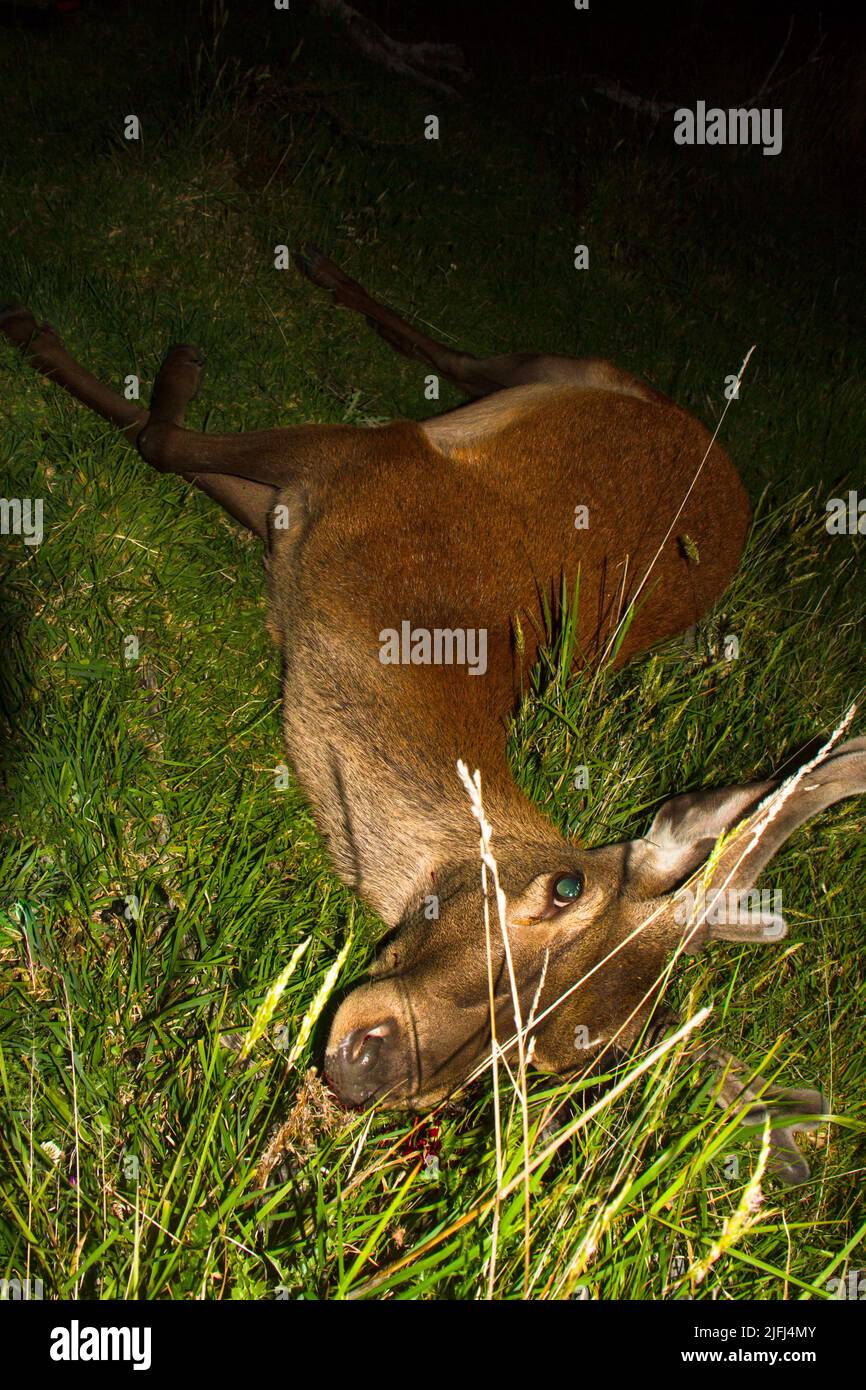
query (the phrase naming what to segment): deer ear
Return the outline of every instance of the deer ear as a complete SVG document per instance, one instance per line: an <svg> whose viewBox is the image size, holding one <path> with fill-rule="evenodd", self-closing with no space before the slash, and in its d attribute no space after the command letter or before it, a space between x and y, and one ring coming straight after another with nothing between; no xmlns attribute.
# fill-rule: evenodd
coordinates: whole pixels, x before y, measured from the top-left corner
<svg viewBox="0 0 866 1390"><path fill-rule="evenodd" d="M710 939L777 941L786 934L787 927L779 913L756 910L748 894L763 868L791 834L807 820L843 798L866 791L866 738L859 738L817 756L786 779L776 778L739 787L678 796L663 804L646 836L632 847L629 869L642 896L673 895L674 919L686 934L686 949L696 950ZM715 850L710 866L699 873Z"/></svg>
<svg viewBox="0 0 866 1390"><path fill-rule="evenodd" d="M748 813L756 809L773 789L776 783L769 780L733 787L687 793L671 798L661 806L648 832L635 846L634 868L639 876L641 892L654 896L669 893L692 876L708 857L717 841Z"/></svg>

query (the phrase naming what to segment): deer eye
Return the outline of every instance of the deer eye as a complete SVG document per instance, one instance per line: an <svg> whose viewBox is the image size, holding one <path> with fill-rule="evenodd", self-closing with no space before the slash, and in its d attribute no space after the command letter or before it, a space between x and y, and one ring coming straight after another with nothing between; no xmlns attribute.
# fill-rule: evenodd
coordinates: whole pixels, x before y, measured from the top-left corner
<svg viewBox="0 0 866 1390"><path fill-rule="evenodd" d="M552 886L552 904L555 909L560 910L566 907L578 899L582 894L585 880L582 872L579 871L573 874L563 875L555 879Z"/></svg>

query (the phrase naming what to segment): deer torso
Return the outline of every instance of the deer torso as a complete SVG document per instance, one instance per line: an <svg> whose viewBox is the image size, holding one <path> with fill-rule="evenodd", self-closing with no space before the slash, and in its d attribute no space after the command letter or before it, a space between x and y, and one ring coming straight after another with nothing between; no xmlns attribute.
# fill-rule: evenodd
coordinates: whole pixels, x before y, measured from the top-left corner
<svg viewBox="0 0 866 1390"><path fill-rule="evenodd" d="M516 413L503 408L494 426L476 435L471 424L443 442L436 431L448 415L423 426L404 422L365 432L279 497L290 523L274 536L271 564L271 623L284 653L284 729L289 752L341 874L392 922L438 867L466 851L475 833L454 767L458 758L482 770L487 807L515 833L537 836L551 828L517 791L504 752L506 728L545 633L543 596L554 611L564 583L569 596L578 588L577 661L585 665L601 657L640 586L636 609L617 653L618 662L693 625L723 590L738 562L749 519L748 505L732 463L714 446L699 473L710 439L703 427L675 406L594 390L540 386Z"/></svg>

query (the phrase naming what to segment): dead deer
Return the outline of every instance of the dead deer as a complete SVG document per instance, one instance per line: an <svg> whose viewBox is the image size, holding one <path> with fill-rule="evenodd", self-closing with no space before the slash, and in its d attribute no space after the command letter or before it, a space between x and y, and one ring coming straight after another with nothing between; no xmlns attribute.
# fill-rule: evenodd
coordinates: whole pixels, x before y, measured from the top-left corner
<svg viewBox="0 0 866 1390"><path fill-rule="evenodd" d="M428 1108L455 1090L491 1052L490 959L497 1038L513 1036L515 1010L498 932L487 955L476 822L455 770L458 759L482 772L485 811L494 831L521 1017L528 1021L534 1067L566 1074L645 1038L671 954L714 940L777 941L786 925L740 906L766 863L798 825L841 798L866 790L866 738L840 746L765 807L781 778L675 797L663 805L644 836L590 850L564 839L517 788L506 759L506 728L544 636L543 605L580 579L576 658L585 669L607 658L618 664L693 626L719 598L736 569L751 521L747 498L732 462L698 422L669 399L609 362L525 353L479 359L434 342L370 296L314 248L298 259L307 277L366 319L393 348L459 385L475 402L427 420L370 427L312 424L240 434L207 435L184 427L185 408L198 391L203 361L191 346L171 347L155 382L149 414L103 385L70 357L52 328L17 305L2 310L0 326L37 368L119 429L154 469L187 477L266 543L270 630L283 658L283 726L287 749L340 876L394 929L367 982L348 994L333 1019L324 1062L330 1083L344 1103ZM789 1183L809 1176L791 1132L818 1122L826 1107L820 1093L772 1088L722 1053L721 1103L779 1115L772 1137L775 1171ZM724 890L724 913L682 911L697 883L705 901ZM720 835L741 828L705 872ZM577 507L588 508L589 527L574 526Z"/></svg>

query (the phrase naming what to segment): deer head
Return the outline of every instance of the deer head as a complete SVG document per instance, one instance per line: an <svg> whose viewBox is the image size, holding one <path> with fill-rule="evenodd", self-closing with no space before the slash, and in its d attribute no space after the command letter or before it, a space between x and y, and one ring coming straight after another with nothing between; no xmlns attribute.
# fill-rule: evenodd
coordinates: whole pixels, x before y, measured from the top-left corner
<svg viewBox="0 0 866 1390"><path fill-rule="evenodd" d="M494 838L521 1015L531 1037L532 1063L543 1072L569 1073L612 1049L629 1050L653 1014L670 956L681 950L692 952L717 939L771 944L784 938L788 927L772 901L769 907L752 893L758 876L783 843L805 821L840 799L866 790L866 739L860 737L832 750L787 778L677 796L663 804L645 836L629 842L586 850L557 837L529 844ZM420 1110L433 1105L466 1080L491 1051L491 1014L483 899L478 859L466 858L439 881L439 919L428 920L422 908L409 910L375 965L371 980L346 997L333 1020L325 1068L338 1094L351 1105L379 1101ZM490 955L497 1039L506 1043L514 1034L514 1006L495 904L491 904Z"/></svg>

